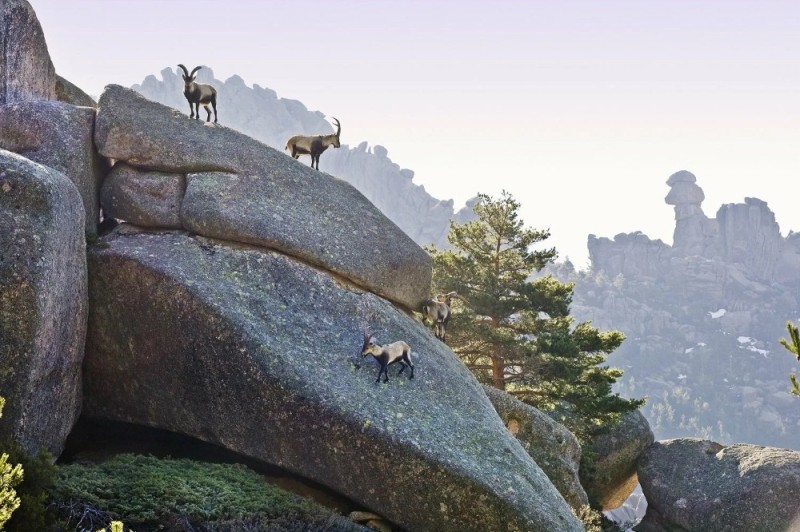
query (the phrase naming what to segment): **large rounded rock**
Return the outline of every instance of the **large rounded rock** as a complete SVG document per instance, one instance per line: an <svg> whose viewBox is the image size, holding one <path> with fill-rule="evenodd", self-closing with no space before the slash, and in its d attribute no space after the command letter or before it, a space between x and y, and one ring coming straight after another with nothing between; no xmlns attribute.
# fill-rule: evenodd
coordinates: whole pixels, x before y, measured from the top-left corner
<svg viewBox="0 0 800 532"><path fill-rule="evenodd" d="M0 147L19 154L34 161L58 170L72 180L81 195L85 209L85 229L88 234L95 234L99 217L99 194L102 180L108 170L106 161L98 154L93 141L95 109L86 107L79 107L57 101L36 101L0 106Z"/></svg>
<svg viewBox="0 0 800 532"><path fill-rule="evenodd" d="M99 150L108 157L142 168L174 173L188 173L187 188L181 209L182 227L201 235L273 248L325 269L409 308L417 309L429 295L433 261L425 252L352 186L344 181L311 169L288 156L237 132L220 126L208 126L161 105L147 100L131 90L111 84L100 98L95 139Z"/></svg>
<svg viewBox="0 0 800 532"><path fill-rule="evenodd" d="M501 419L508 429L520 442L533 459L542 469L564 498L576 510L588 503L588 498L580 482L578 473L580 464L581 448L576 437L565 427L537 409L517 399L510 394L485 384L484 390Z"/></svg>
<svg viewBox="0 0 800 532"><path fill-rule="evenodd" d="M636 472L637 464L641 456L654 440L654 436L649 424L641 411L637 410L625 415L619 423L607 432L595 437L583 452L592 453L593 471L581 471L581 480L591 501L606 510L617 508L622 505L636 487L638 481Z"/></svg>
<svg viewBox="0 0 800 532"><path fill-rule="evenodd" d="M56 74L47 47L41 26L31 5L25 0L3 0L0 4L0 75L0 104L33 100L55 100Z"/></svg>
<svg viewBox="0 0 800 532"><path fill-rule="evenodd" d="M643 456L638 469L639 480L649 505L644 519L635 529L639 531L686 530L745 531L790 531L800 529L800 517L798 510L800 487L800 453L789 450L745 444L735 444L727 447L711 441L695 439L677 439L655 442Z"/></svg>
<svg viewBox="0 0 800 532"><path fill-rule="evenodd" d="M262 249L230 245L177 233L127 234L123 225L90 250L91 321L85 366L86 415L162 428L201 439L281 467L324 484L409 530L582 530L569 507L538 466L504 427L477 381L447 347L433 338L420 323L380 298L286 256ZM404 339L411 346L416 378L409 380L392 366L388 384L375 384L378 369L373 358L360 358L363 325L367 322L383 343Z"/></svg>
<svg viewBox="0 0 800 532"><path fill-rule="evenodd" d="M80 411L81 397L81 364L83 357L87 315L87 282L82 200L74 186L63 174L0 149L0 287L0 394L8 399L0 423L0 437L11 437L18 440L28 452L35 453L43 446L57 456Z"/></svg>

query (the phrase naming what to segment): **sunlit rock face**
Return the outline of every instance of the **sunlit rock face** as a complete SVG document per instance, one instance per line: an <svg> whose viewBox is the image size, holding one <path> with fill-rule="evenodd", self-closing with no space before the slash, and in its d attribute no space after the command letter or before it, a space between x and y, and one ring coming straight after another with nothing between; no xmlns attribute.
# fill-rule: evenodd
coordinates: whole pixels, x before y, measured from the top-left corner
<svg viewBox="0 0 800 532"><path fill-rule="evenodd" d="M503 425L477 381L451 351L403 308L417 308L430 291L431 261L428 255L348 183L312 169L258 142L222 126L200 123L121 87L108 86L98 103L96 142L101 153L119 162L103 190L103 208L127 220L89 250L91 318L85 362L87 416L156 427L195 437L318 481L409 530L581 530L581 526L553 484ZM376 361L360 357L365 326L377 334L379 344L402 340L412 346L413 380L391 370L388 384L376 384Z"/></svg>
<svg viewBox="0 0 800 532"><path fill-rule="evenodd" d="M87 415L161 428L189 435L286 469L326 485L408 530L582 530L565 500L501 421L479 384L457 357L419 322L373 294L346 284L327 273L277 252L174 232L144 233L122 225L89 251L92 314L85 366ZM402 339L412 346L413 380L391 367L387 384L376 384L377 365L360 356L364 323L377 333L380 344Z"/></svg>

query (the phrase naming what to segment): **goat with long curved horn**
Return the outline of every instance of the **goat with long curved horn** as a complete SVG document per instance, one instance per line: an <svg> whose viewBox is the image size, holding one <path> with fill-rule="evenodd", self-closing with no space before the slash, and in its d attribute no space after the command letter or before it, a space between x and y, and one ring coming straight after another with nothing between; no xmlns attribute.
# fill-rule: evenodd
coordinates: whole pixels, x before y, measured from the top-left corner
<svg viewBox="0 0 800 532"><path fill-rule="evenodd" d="M190 73L182 63L177 66L182 69L184 73L182 76L185 83L184 94L190 106L190 118L199 119L199 104L203 105L208 114L207 121L210 121L211 112L209 105L213 108L215 118L214 122L217 122L217 109L216 107L217 93L216 89L210 85L196 82L196 72L203 67L199 66L195 67Z"/></svg>
<svg viewBox="0 0 800 532"><path fill-rule="evenodd" d="M338 119L331 117L337 127L336 133L328 135L306 136L297 135L290 138L287 142L285 149L289 151L291 156L296 160L301 155L307 154L311 156L311 167L314 168L316 162L316 169L319 170L319 159L321 154L330 146L336 148L340 148L340 140L341 126Z"/></svg>

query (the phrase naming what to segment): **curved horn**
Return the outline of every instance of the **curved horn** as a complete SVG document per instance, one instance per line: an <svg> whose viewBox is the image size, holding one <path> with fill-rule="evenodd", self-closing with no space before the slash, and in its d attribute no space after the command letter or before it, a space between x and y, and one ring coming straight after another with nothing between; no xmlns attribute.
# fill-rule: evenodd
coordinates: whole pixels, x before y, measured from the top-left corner
<svg viewBox="0 0 800 532"><path fill-rule="evenodd" d="M364 330L364 342L362 347L362 351L367 348L374 335L374 334L370 333L369 330Z"/></svg>
<svg viewBox="0 0 800 532"><path fill-rule="evenodd" d="M202 68L202 66L197 66L192 70L190 75L193 76L194 76L196 72Z"/></svg>
<svg viewBox="0 0 800 532"><path fill-rule="evenodd" d="M189 73L187 68L182 64L178 64L177 66L182 69L184 73L187 78L189 77Z"/></svg>
<svg viewBox="0 0 800 532"><path fill-rule="evenodd" d="M340 136L341 128L339 121L339 120L334 117L331 117L333 121L335 121L337 128L336 136L338 137Z"/></svg>

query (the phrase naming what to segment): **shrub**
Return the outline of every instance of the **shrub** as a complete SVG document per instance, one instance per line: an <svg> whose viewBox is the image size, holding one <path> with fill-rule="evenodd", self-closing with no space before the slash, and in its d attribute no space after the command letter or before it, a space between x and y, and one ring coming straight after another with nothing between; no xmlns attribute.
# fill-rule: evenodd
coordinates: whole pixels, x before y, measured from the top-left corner
<svg viewBox="0 0 800 532"><path fill-rule="evenodd" d="M57 475L58 467L54 465L52 455L46 450L42 448L36 456L28 455L17 441L8 441L2 444L13 461L19 463L24 471L24 477L17 490L21 503L18 509L11 517L6 526L10 532L40 532L48 529L53 522L53 516L47 509L48 490L52 485Z"/></svg>
<svg viewBox="0 0 800 532"><path fill-rule="evenodd" d="M14 488L23 480L23 470L21 464L13 465L9 462L9 454L4 452L0 456L0 530L11 517L13 513L20 505L20 499ZM4 398L0 397L0 416L2 416L2 409L5 403Z"/></svg>
<svg viewBox="0 0 800 532"><path fill-rule="evenodd" d="M159 458L148 456L122 454L100 464L72 464L62 466L52 491L54 505L70 527L108 527L112 520L120 520L138 532L157 528L169 530L248 530L251 525L253 530L343 530L347 528L328 526L332 519L340 523L331 512L313 502L280 489L266 482L261 476L242 465L205 463L186 459ZM360 530L355 524L348 529Z"/></svg>

